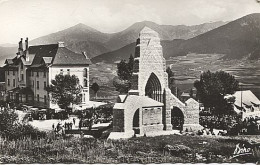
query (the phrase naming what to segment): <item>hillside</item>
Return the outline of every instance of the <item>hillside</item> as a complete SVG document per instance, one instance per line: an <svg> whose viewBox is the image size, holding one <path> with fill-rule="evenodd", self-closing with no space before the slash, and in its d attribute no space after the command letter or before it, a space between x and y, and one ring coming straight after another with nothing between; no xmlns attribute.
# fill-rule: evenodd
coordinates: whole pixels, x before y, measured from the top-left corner
<svg viewBox="0 0 260 165"><path fill-rule="evenodd" d="M101 54L116 50L134 42L138 36L139 33L143 27L147 26L154 30L158 32L160 36L163 40L184 39L188 39L211 30L220 26L227 23L225 22L219 22L207 23L199 25L190 26L180 25L176 26L168 25L159 25L153 22L148 21L138 22L124 30L116 33L103 33L83 24L78 24L74 26L64 30L41 37L28 42L32 45L43 44L57 43L59 41L64 41L68 48L74 51L79 53L83 51L87 52L91 58Z"/></svg>
<svg viewBox="0 0 260 165"><path fill-rule="evenodd" d="M251 14L231 22L227 24L213 30L200 35L186 41L176 47L176 45L170 55L165 57L175 56L178 54L184 54L189 52L196 53L211 53L227 54L226 58L233 59L238 59L249 56L252 54L254 55L250 58L259 58L260 56L259 50L260 40L260 14ZM173 40L172 45L177 44Z"/></svg>
<svg viewBox="0 0 260 165"><path fill-rule="evenodd" d="M260 58L260 14L251 14L231 22L207 32L186 40L180 39L175 39L171 41L162 40L166 38L161 37L162 41L161 42L162 48L163 46L164 57L167 58L183 55L190 53L211 54L226 54L225 58L234 59L239 59L245 57L250 57L250 59L255 59ZM105 53L97 57L93 58L93 61L96 62L102 61L111 63L120 59L127 59L130 54L134 54L134 46L132 43L117 50L107 53Z"/></svg>
<svg viewBox="0 0 260 165"><path fill-rule="evenodd" d="M101 54L110 50L112 50L107 48L106 47L105 43L109 38L109 34L105 34L83 24L78 24L74 26L67 29L38 38L28 42L33 45L42 44L46 44L57 43L58 41L62 41L72 50L79 53L83 51L87 52L89 56L89 57L93 57L99 54Z"/></svg>
<svg viewBox="0 0 260 165"><path fill-rule="evenodd" d="M116 48L120 48L136 41L141 30L146 26L154 30L159 33L160 38L163 40L184 39L188 39L206 32L223 25L227 23L226 22L222 22L206 23L199 25L190 26L180 25L175 26L169 25L159 25L153 22L148 21L144 21L142 22L138 22L134 24L128 28L120 32L112 34L112 35L107 45L113 49L111 50L115 50Z"/></svg>

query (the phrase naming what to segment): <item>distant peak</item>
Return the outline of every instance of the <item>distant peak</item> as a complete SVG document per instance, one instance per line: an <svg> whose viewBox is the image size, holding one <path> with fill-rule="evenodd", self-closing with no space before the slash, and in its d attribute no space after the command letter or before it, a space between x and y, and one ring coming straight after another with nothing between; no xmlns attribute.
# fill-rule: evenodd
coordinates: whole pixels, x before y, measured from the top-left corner
<svg viewBox="0 0 260 165"><path fill-rule="evenodd" d="M95 32L100 32L98 31L97 30L82 23L77 23L79 24L75 24L77 25L70 27L74 29L77 28L75 29L87 30Z"/></svg>
<svg viewBox="0 0 260 165"><path fill-rule="evenodd" d="M79 27L83 26L82 27L88 26L82 23L77 23L79 24L74 25Z"/></svg>

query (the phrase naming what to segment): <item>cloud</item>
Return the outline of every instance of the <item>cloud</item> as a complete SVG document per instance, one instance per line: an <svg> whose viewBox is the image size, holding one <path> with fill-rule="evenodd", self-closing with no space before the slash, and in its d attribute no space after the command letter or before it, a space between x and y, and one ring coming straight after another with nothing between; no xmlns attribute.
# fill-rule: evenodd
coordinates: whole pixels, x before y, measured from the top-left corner
<svg viewBox="0 0 260 165"><path fill-rule="evenodd" d="M255 1L257 0L141 0L84 0L4 0L0 0L0 20L1 24L0 33L0 43L12 42L12 43L16 42L22 37L28 37L32 39L70 27L78 23L83 23L87 25L103 32L118 32L137 22L146 20L155 22L159 24L177 25L182 24L191 25L214 21L226 21L233 20L251 13L260 12L260 4Z"/></svg>

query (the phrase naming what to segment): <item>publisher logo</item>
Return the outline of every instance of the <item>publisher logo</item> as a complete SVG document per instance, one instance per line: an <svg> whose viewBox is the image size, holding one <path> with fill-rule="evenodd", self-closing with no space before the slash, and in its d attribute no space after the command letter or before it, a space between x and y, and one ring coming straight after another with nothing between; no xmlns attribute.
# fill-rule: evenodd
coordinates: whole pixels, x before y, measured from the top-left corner
<svg viewBox="0 0 260 165"><path fill-rule="evenodd" d="M233 157L232 158L243 156L248 155L253 155L253 149L250 147L248 147L244 144L238 143L236 146L236 147L233 153Z"/></svg>

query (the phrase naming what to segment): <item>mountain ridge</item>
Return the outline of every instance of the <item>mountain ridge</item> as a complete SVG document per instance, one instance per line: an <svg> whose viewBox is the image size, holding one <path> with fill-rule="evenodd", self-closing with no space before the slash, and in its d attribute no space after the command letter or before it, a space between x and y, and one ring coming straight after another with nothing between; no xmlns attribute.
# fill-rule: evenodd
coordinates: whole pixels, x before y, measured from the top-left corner
<svg viewBox="0 0 260 165"><path fill-rule="evenodd" d="M206 23L199 25L188 26L184 25L179 25L175 26L171 25L160 25L156 23L149 21L141 21L133 24L127 28L119 32L113 33L104 33L97 30L84 24L80 23L76 25L58 32L52 33L48 35L37 38L29 42L31 45L56 43L59 41L64 41L68 48L76 52L84 51L92 58L98 55L118 49L127 45L135 41L139 34L139 33L144 26L148 26L153 29L157 31L163 40L182 39L187 39L220 26L227 22ZM96 48L101 48L101 50L97 50ZM201 27L203 29L201 32Z"/></svg>
<svg viewBox="0 0 260 165"><path fill-rule="evenodd" d="M250 59L256 59L260 58L260 13L255 13L240 18L201 34L189 39L176 39L169 41L161 40L161 44L163 48L164 56L167 59L171 57L186 55L189 53L208 54L226 54L225 58L234 59L239 59L244 57L248 57ZM130 44L124 47L128 49L126 51L122 48L111 52L105 53L91 59L95 62L107 61L110 63L112 63L120 58L120 56L124 59L128 59L129 55L134 53L134 48L130 49ZM111 55L112 54L115 59L110 58L106 57Z"/></svg>

